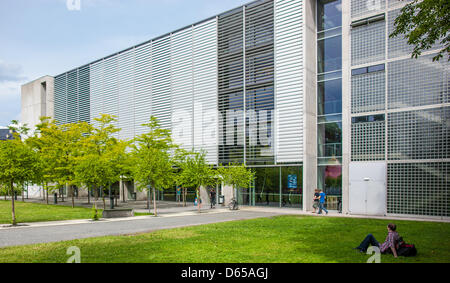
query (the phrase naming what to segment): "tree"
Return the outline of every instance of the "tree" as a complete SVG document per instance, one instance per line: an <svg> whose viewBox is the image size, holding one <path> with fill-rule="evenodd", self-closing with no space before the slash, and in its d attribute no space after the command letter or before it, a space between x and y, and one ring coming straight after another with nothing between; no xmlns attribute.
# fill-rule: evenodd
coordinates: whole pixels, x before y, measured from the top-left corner
<svg viewBox="0 0 450 283"><path fill-rule="evenodd" d="M132 169L134 179L137 183L137 187L139 191L147 190L148 192L147 202L149 203L149 195L151 189L153 192L153 196L154 216L157 216L156 194L156 190L162 190L173 185L174 181L174 176L173 169L170 157L170 152L176 148L171 139L170 131L160 127L159 123L155 117L151 117L149 123L141 125L148 128L148 132L136 137L132 145L132 156L134 164Z"/></svg>
<svg viewBox="0 0 450 283"><path fill-rule="evenodd" d="M221 177L222 181L225 185L230 185L233 189L233 196L235 199L235 190L242 189L246 189L250 187L255 178L255 172L252 172L252 170L246 168L246 166L242 164L232 164L228 167L224 167L221 164L217 170L217 174Z"/></svg>
<svg viewBox="0 0 450 283"><path fill-rule="evenodd" d="M216 174L212 167L206 160L206 153L203 151L199 152L195 152L188 155L183 163L181 163L181 173L179 176L179 182L183 184L188 187L195 188L198 199L197 201L198 205L198 210L200 213L201 207L200 188L203 187L205 188L212 185L216 184L215 178Z"/></svg>
<svg viewBox="0 0 450 283"><path fill-rule="evenodd" d="M101 189L108 187L111 194L111 185L120 179L120 158L125 152L127 144L119 141L114 135L121 130L113 126L116 121L115 116L104 114L94 120L98 126L89 126L85 135L86 136L81 142L81 152L76 159L75 174L76 182L87 186L89 195L89 188L92 187ZM106 208L104 193L102 196L104 209Z"/></svg>
<svg viewBox="0 0 450 283"><path fill-rule="evenodd" d="M3 160L0 163L0 182L4 185L8 185L11 193L12 213L12 225L17 225L16 220L14 196L14 184L22 184L33 179L35 173L38 169L38 159L36 153L22 141L18 133L14 133L14 139L0 142L0 160Z"/></svg>
<svg viewBox="0 0 450 283"><path fill-rule="evenodd" d="M417 58L425 51L431 48L434 44L438 43L443 46L438 55L433 58L433 61L439 61L446 53L449 61L450 59L450 9L450 1L446 0L415 0L402 8L400 14L395 21L395 29L390 36L391 38L404 34L404 38L408 40L408 44L413 45L414 49L412 55L413 58Z"/></svg>
<svg viewBox="0 0 450 283"><path fill-rule="evenodd" d="M175 168L178 172L178 176L175 180L176 186L180 186L182 190L183 198L183 207L186 207L186 200L188 180L184 180L182 173L183 168L185 168L185 164L187 160L188 156L193 154L193 152L190 152L181 148L177 148L172 158L172 163Z"/></svg>
<svg viewBox="0 0 450 283"><path fill-rule="evenodd" d="M89 124L85 122L70 124L59 125L54 121L48 121L45 117L38 127L39 136L32 141L39 149L40 163L43 167L41 177L44 182L44 187L47 192L51 189L59 188L63 186L71 187L72 207L74 207L74 191L73 186L76 185L75 171L77 159L82 152L83 145L82 141L86 138L86 134L89 130ZM48 186L49 183L55 186Z"/></svg>

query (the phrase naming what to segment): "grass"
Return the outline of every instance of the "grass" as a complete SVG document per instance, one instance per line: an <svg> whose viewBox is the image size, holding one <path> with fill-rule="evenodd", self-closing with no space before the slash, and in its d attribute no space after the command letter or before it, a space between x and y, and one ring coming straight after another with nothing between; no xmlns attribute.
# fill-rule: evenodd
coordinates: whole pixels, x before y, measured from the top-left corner
<svg viewBox="0 0 450 283"><path fill-rule="evenodd" d="M68 258L66 252L68 247L77 246L81 251L81 261L85 263L132 263L136 262L153 263L347 263L365 263L370 256L365 254L361 254L352 249L358 245L368 233L372 233L380 241L384 240L386 233L386 227L389 221L383 220L301 216L282 216L278 217L229 222L159 231L151 233L125 236L113 236L54 243L4 248L0 250L0 262L37 262L64 263ZM401 236L408 242L414 243L418 250L418 256L409 258L401 257L396 259L391 255L381 255L382 263L396 262L408 263L423 262L450 262L450 224L446 223L403 221L395 221Z"/></svg>
<svg viewBox="0 0 450 283"><path fill-rule="evenodd" d="M151 216L155 214L151 213L142 213L136 212L135 211L134 216Z"/></svg>
<svg viewBox="0 0 450 283"><path fill-rule="evenodd" d="M91 219L92 215L92 208L82 208L78 207L74 208L63 206L41 204L18 202L15 202L16 212L16 218L18 223L24 223L67 220L82 219ZM11 224L11 201L0 200L0 224ZM99 209L99 215L101 216L103 210Z"/></svg>

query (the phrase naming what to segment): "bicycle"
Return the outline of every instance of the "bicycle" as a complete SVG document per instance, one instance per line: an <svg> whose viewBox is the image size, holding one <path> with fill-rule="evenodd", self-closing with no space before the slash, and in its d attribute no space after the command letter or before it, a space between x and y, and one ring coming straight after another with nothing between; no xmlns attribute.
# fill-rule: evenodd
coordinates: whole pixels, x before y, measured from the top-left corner
<svg viewBox="0 0 450 283"><path fill-rule="evenodd" d="M238 204L235 198L232 198L229 204L228 203L228 208L231 210L238 210Z"/></svg>

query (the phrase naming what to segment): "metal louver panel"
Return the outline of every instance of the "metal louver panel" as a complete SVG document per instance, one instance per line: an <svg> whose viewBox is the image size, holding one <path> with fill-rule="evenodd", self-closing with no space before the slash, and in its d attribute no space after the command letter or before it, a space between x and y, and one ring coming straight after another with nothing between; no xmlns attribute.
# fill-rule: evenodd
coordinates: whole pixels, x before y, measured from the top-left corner
<svg viewBox="0 0 450 283"><path fill-rule="evenodd" d="M95 118L99 118L101 113L103 113L103 82L104 73L103 60L98 62L91 65L90 78L90 122L92 125L96 125Z"/></svg>
<svg viewBox="0 0 450 283"><path fill-rule="evenodd" d="M78 108L79 110L78 103L79 102L78 95L78 70L73 70L67 74L67 106L68 104L67 111L67 123L74 123L78 122Z"/></svg>
<svg viewBox="0 0 450 283"><path fill-rule="evenodd" d="M56 77L55 76L54 87L54 105L55 103L54 112L55 120L60 124L65 124L67 120L67 75L63 74Z"/></svg>
<svg viewBox="0 0 450 283"><path fill-rule="evenodd" d="M247 5L245 12L245 35L246 43L245 57L246 67L245 65L246 81L245 86L246 90L245 94L246 112L246 163L249 165L255 165L274 164L273 127L274 95L274 8L272 0L260 1Z"/></svg>
<svg viewBox="0 0 450 283"><path fill-rule="evenodd" d="M116 55L109 58L105 59L104 64L104 74L102 94L103 96L103 114L107 114L115 116L119 119L119 99L118 76L118 56ZM113 135L118 139L118 132ZM118 121L113 125L118 127Z"/></svg>
<svg viewBox="0 0 450 283"><path fill-rule="evenodd" d="M157 118L162 128L171 130L171 114L172 108L171 95L171 62L170 45L171 39L170 35L152 42L153 43L152 60L152 115Z"/></svg>
<svg viewBox="0 0 450 283"><path fill-rule="evenodd" d="M79 110L78 121L86 122L90 122L90 65L83 67L78 70L78 95L79 103L78 101Z"/></svg>
<svg viewBox="0 0 450 283"><path fill-rule="evenodd" d="M134 112L135 135L139 135L144 133L148 130L142 124L148 123L151 116L152 102L152 43L148 43L135 48L135 53L134 66L135 70L134 85Z"/></svg>
<svg viewBox="0 0 450 283"><path fill-rule="evenodd" d="M236 162L244 163L244 47L244 35L243 8L240 8L219 16L218 21L218 90L218 107L220 115L219 128L219 162L225 164Z"/></svg>
<svg viewBox="0 0 450 283"><path fill-rule="evenodd" d="M173 108L172 109L172 136L175 143L180 145L183 149L192 150L193 146L193 131L192 129L193 109L193 34L192 27L188 28L172 34L171 51L171 65L172 83L171 88Z"/></svg>
<svg viewBox="0 0 450 283"><path fill-rule="evenodd" d="M218 134L217 130L218 118L217 67L217 20L214 19L194 26L194 32L193 36L194 40L193 68L194 103L193 115L194 119L194 145L196 150L204 149L207 153L206 158L209 163L214 164L218 164Z"/></svg>
<svg viewBox="0 0 450 283"><path fill-rule="evenodd" d="M134 120L135 122L134 113L134 53L134 49L130 49L130 50L120 54L118 64L118 81L119 103L119 110L118 125L121 130L119 134L120 139L129 140L133 139L135 134L134 127Z"/></svg>
<svg viewBox="0 0 450 283"><path fill-rule="evenodd" d="M303 6L301 0L275 0L275 65L276 121L276 142L277 162L281 163L286 162L299 162L303 161L303 98L304 93L303 80Z"/></svg>

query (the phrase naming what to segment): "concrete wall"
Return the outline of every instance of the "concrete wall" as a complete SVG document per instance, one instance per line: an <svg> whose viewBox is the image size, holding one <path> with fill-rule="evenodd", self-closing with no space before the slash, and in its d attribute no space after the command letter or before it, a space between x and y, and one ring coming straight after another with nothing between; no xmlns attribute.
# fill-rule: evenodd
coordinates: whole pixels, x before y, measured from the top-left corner
<svg viewBox="0 0 450 283"><path fill-rule="evenodd" d="M54 78L50 76L45 76L43 77L23 85L21 88L21 123L27 124L29 128L33 131L36 125L40 123L40 117L46 116L54 118Z"/></svg>
<svg viewBox="0 0 450 283"><path fill-rule="evenodd" d="M304 145L303 184L303 211L312 211L313 199L314 191L317 187L317 57L316 55L317 51L316 12L316 0L304 1L304 17L305 21L304 30L305 65L304 76L304 86L305 90L304 101Z"/></svg>

